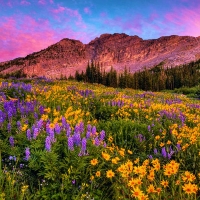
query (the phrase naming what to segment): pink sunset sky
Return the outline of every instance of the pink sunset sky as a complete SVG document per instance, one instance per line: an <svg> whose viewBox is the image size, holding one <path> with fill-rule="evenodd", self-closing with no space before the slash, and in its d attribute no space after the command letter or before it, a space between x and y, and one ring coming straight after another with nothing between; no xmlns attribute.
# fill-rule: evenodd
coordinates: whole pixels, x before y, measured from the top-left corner
<svg viewBox="0 0 200 200"><path fill-rule="evenodd" d="M148 0L61 0L0 0L0 62L10 60L18 57L22 57L45 48L59 41L64 38L76 39L81 41L85 44L104 33L125 33L129 35L137 35L144 39L155 39L162 36L173 35L179 35L200 36L200 1L198 0Z"/></svg>

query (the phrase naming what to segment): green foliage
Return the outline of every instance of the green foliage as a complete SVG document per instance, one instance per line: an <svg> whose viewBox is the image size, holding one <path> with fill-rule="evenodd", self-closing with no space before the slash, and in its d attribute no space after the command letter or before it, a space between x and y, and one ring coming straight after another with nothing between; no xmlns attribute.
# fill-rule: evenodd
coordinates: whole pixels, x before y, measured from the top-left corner
<svg viewBox="0 0 200 200"><path fill-rule="evenodd" d="M188 195L183 192L182 186L186 183L181 178L184 172L188 171L194 174L196 179L192 182L199 186L199 170L200 166L199 145L199 102L195 99L190 99L183 95L170 93L148 92L109 88L95 84L89 84L65 81L46 82L42 79L36 81L29 92L19 86L14 89L12 84L1 84L2 99L0 106L0 199L14 199L18 200L33 199L77 200L81 199L135 199L131 196L134 188L130 186L129 181L141 177L142 184L140 188L150 199L173 199L176 195L177 199L187 199ZM87 138L87 151L81 155L82 142L75 146L71 151L68 143L69 135L75 138L74 133L80 131L81 142L83 138ZM172 176L164 175L165 167L172 159L179 164L179 171ZM125 68L125 73L120 75L121 82L126 87L131 87L131 77L129 71ZM193 94L198 94L199 88L180 88L175 90L176 93ZM162 188L162 192L147 193L148 188L152 183L155 188ZM96 68L94 63L87 69L93 79L97 81L97 76L90 70ZM143 78L148 77L148 84L152 81L147 69L139 75ZM106 76L107 83L116 77L103 72L102 81ZM157 66L152 73L159 73L163 72L162 66ZM160 183L164 180L169 180L169 186L165 189ZM50 149L46 149L46 140L49 136L51 138ZM100 130L105 130L105 140L98 140L101 136ZM190 195L190 199L199 199L199 193ZM134 170L141 166L144 174L139 174ZM159 163L159 169L153 168L156 158ZM30 157L26 159L26 147L30 149ZM106 174L111 170L115 173L112 178ZM150 182L149 176L152 171L156 174ZM14 137L14 145L11 145L10 136ZM8 111L12 112L12 117L8 118ZM80 122L84 122L84 126L80 129ZM93 165L91 161L96 159L97 163ZM163 147L168 155L163 155ZM176 180L180 181L180 186L176 185ZM60 132L56 130L56 126L60 127ZM27 128L31 133L29 139ZM110 157L106 160L104 153ZM134 75L137 80L143 80ZM149 87L145 83L142 87ZM162 83L158 88L164 87ZM180 149L177 147L180 142ZM149 159L152 155L153 159Z"/></svg>
<svg viewBox="0 0 200 200"><path fill-rule="evenodd" d="M147 91L156 91L169 90L173 90L177 88L188 88L198 85L200 80L200 73L199 69L200 61L195 61L197 62L192 62L186 65L168 68L163 68L164 62L162 62L154 67L150 69L145 68L141 71L132 74L125 66L123 73L117 74L116 70L114 70L112 66L109 72L103 71L103 67L100 67L99 64L92 62L90 66L89 62L85 73L83 71L80 75L78 71L76 71L75 78L78 81L83 81L91 83L99 83L107 86L125 88L141 89Z"/></svg>
<svg viewBox="0 0 200 200"><path fill-rule="evenodd" d="M10 73L4 75L0 74L0 78L6 78L4 79L11 78L26 78L26 74L22 71L24 70L20 70Z"/></svg>

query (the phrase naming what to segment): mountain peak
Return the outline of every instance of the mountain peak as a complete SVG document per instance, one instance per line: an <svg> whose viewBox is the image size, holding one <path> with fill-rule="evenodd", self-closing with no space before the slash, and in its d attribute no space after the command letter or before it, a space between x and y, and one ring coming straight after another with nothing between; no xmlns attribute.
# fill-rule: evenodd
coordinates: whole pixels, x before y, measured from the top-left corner
<svg viewBox="0 0 200 200"><path fill-rule="evenodd" d="M200 37L181 36L175 35L167 36L163 36L157 39L144 40L137 35L131 36L124 33L113 33L115 34L104 33L87 44L84 44L78 40L65 38L43 50L29 55L24 58L18 58L8 62L0 63L0 72L6 74L22 69L28 76L38 76L55 77L74 75L76 70L80 71L85 70L88 62L92 60L100 63L105 70L109 70L111 66L119 72L123 70L125 66L129 68L131 72L134 72L143 69L143 67L150 68L164 61L164 66L174 66L191 62L200 59Z"/></svg>

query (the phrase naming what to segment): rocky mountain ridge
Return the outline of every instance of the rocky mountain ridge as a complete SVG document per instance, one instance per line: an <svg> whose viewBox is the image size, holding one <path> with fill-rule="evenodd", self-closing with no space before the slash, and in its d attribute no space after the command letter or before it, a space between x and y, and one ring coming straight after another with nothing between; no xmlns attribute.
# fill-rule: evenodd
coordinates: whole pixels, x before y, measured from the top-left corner
<svg viewBox="0 0 200 200"><path fill-rule="evenodd" d="M52 45L45 49L35 53L33 53L23 58L19 58L9 61L0 63L0 73L4 74L14 72L20 69L29 76L43 76L57 78L55 77L74 75L76 70L81 71L86 69L87 63L92 61L100 63L107 72L111 67L111 66L119 72L123 71L124 67L130 68L131 73L140 70L141 70L145 67L150 68L162 62L163 62L165 67L170 66L175 66L188 63L200 59L200 37L182 36L173 35L171 36L165 36L155 39L144 40L137 36L130 36L124 33L120 34L117 33L113 34L103 34L99 37L96 38L87 44L84 44L77 40L68 39L68 38L63 39L57 43Z"/></svg>

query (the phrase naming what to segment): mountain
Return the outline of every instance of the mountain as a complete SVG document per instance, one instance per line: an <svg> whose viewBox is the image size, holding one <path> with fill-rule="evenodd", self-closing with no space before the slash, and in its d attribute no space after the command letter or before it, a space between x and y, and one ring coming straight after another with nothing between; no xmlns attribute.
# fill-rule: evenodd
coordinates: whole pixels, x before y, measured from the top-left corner
<svg viewBox="0 0 200 200"><path fill-rule="evenodd" d="M119 72L123 71L124 67L130 68L131 73L143 69L144 67L149 68L162 62L165 67L170 66L175 66L188 63L200 59L200 37L182 36L173 35L169 36L165 36L155 39L144 40L137 36L130 36L124 33L120 34L116 33L114 34L103 34L99 37L96 38L87 44L84 44L78 40L66 39L68 38L63 39L57 43L52 45L45 49L35 53L33 53L23 58L19 58L9 61L0 63L0 73L4 74L14 72L18 70L22 70L29 76L38 76L55 77L74 75L76 70L80 71L85 70L88 63L92 61L99 62L107 72L112 66Z"/></svg>

